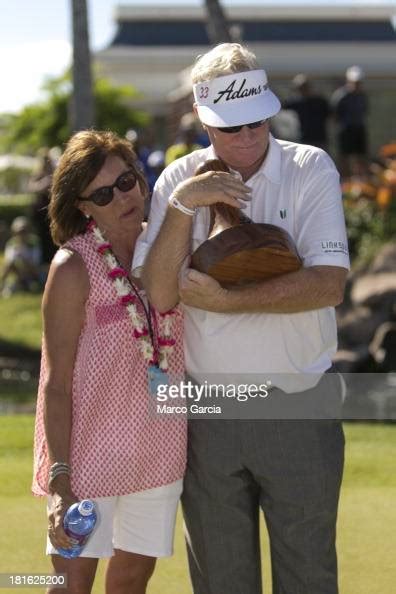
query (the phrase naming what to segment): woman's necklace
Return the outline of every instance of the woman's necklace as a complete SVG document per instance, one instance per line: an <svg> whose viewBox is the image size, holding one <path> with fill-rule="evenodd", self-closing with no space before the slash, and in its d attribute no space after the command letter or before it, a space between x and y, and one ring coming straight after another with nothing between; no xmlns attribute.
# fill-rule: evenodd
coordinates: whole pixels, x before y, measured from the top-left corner
<svg viewBox="0 0 396 594"><path fill-rule="evenodd" d="M159 383L166 383L166 372L168 368L168 359L176 342L172 337L172 324L175 313L174 309L158 315L162 324L158 327L155 313L150 306L146 306L137 289L129 279L126 271L120 264L113 252L111 244L105 238L94 220L91 218L87 226L87 231L91 232L97 244L97 251L103 258L109 270L108 275L112 282L121 304L125 306L132 323L134 336L137 340L139 347L144 359L149 363L148 372L149 386L152 392L154 387ZM145 319L140 314L136 306L139 301L145 313Z"/></svg>

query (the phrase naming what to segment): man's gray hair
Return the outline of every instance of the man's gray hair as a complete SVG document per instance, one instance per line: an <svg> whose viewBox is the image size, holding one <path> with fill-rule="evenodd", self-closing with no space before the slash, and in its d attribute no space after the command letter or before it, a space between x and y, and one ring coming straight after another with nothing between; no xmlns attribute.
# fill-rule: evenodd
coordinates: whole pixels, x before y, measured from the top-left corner
<svg viewBox="0 0 396 594"><path fill-rule="evenodd" d="M244 46L237 43L223 43L216 46L211 50L204 54L200 55L192 69L191 74L192 83L194 84L219 77L238 72L243 72L249 70L255 70L259 68L256 55Z"/></svg>

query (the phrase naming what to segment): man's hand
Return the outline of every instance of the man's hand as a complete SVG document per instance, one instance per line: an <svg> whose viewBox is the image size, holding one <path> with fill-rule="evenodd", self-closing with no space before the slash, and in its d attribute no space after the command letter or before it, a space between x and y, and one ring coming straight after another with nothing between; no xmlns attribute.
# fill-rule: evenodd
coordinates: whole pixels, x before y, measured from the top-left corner
<svg viewBox="0 0 396 594"><path fill-rule="evenodd" d="M226 289L222 288L218 282L210 277L195 270L187 269L186 273L179 281L179 293L181 301L187 305L209 311L221 313L296 313L328 307L334 307L342 301L345 282L348 271L342 267L324 266L314 266L265 280L260 283Z"/></svg>
<svg viewBox="0 0 396 594"><path fill-rule="evenodd" d="M189 306L214 312L221 312L225 310L225 307L228 291L222 287L215 279L207 275L192 269L187 269L182 274L179 280L179 293L181 302Z"/></svg>

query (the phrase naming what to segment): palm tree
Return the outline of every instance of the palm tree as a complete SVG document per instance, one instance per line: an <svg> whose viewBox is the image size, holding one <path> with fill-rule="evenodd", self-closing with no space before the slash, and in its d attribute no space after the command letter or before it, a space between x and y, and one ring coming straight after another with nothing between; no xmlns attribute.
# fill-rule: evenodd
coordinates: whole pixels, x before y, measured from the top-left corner
<svg viewBox="0 0 396 594"><path fill-rule="evenodd" d="M88 128L94 126L94 102L92 86L91 63L90 57L88 25L87 0L72 0L72 19L73 41L73 89L71 111L71 130L76 131Z"/></svg>
<svg viewBox="0 0 396 594"><path fill-rule="evenodd" d="M207 13L207 30L209 39L212 44L217 44L223 42L231 42L232 38L225 14L221 4L220 0L205 0L205 4Z"/></svg>

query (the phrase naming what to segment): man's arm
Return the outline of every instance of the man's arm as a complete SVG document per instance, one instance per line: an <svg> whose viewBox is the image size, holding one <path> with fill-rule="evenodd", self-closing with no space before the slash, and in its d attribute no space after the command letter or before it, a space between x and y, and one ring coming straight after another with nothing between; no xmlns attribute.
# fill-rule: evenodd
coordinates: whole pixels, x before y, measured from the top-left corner
<svg viewBox="0 0 396 594"><path fill-rule="evenodd" d="M178 210L172 206L168 206L163 223L153 244L147 256L142 273L142 281L150 301L158 311L167 311L176 305L179 300L179 290L178 286L179 276L183 263L190 254L193 217ZM190 209L206 206L220 202L239 208L243 208L243 201L250 199L250 189L238 178L228 173L211 171L184 181L177 186L173 193L180 203Z"/></svg>
<svg viewBox="0 0 396 594"><path fill-rule="evenodd" d="M229 289L222 288L218 282L206 275L191 269L187 270L180 281L179 291L181 300L184 304L201 309L222 313L293 313L335 306L342 302L346 278L348 273L347 269L334 266L313 266L309 268L303 268L298 271L280 276L254 285Z"/></svg>

